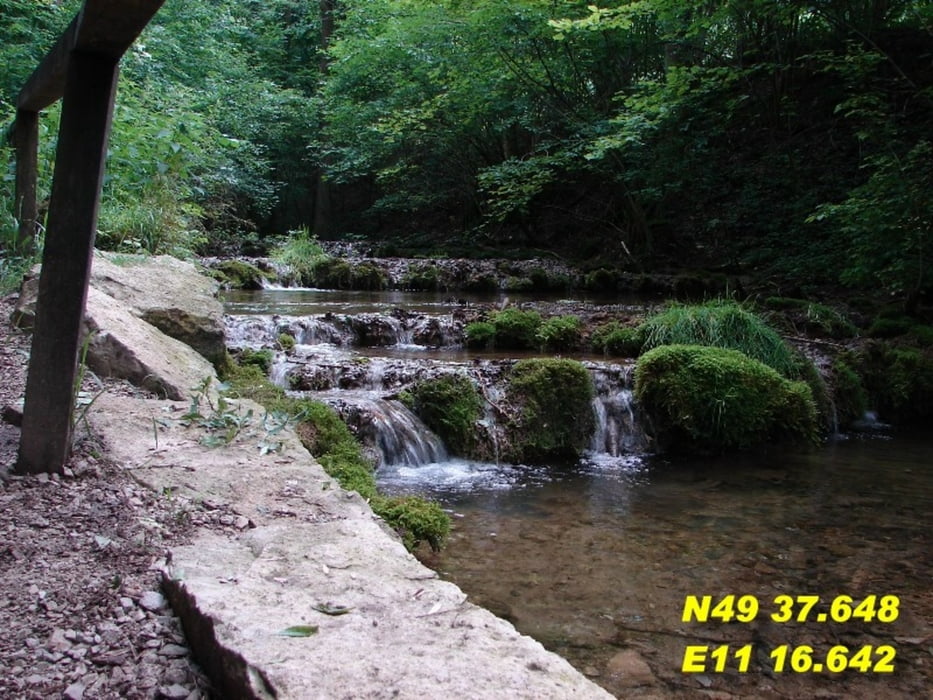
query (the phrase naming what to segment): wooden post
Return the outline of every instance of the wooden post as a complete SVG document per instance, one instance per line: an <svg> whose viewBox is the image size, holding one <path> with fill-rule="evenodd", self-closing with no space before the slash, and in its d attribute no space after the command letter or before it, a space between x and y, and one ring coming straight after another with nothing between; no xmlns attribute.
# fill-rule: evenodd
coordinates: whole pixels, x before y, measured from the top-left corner
<svg viewBox="0 0 933 700"><path fill-rule="evenodd" d="M34 249L37 220L37 203L36 199L38 146L38 113L30 110L18 109L16 118L14 138L16 149L15 214L18 220L17 254L30 254Z"/></svg>
<svg viewBox="0 0 933 700"><path fill-rule="evenodd" d="M117 78L118 58L76 51L71 54L65 81L62 114L40 280L17 469L21 473L61 472L70 453L77 358L91 266L102 182Z"/></svg>

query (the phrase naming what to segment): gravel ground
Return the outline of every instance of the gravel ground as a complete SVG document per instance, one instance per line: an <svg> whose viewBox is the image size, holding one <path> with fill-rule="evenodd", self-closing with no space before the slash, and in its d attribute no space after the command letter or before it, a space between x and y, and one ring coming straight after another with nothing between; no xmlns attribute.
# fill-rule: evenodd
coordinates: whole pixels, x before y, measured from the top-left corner
<svg viewBox="0 0 933 700"><path fill-rule="evenodd" d="M163 559L168 545L183 543L193 524L209 524L211 517L191 512L191 505L157 495L141 487L107 457L106 447L84 435L75 448L64 475L12 476L20 430L5 420L0 425L0 677L0 698L51 698L82 699L164 698L195 700L211 697L208 683L190 657L180 625L158 591L159 576L155 565ZM17 403L23 395L30 337L8 326L14 298L0 299L0 408ZM136 394L135 388L107 381L106 390ZM100 385L85 385L89 392L100 391Z"/></svg>

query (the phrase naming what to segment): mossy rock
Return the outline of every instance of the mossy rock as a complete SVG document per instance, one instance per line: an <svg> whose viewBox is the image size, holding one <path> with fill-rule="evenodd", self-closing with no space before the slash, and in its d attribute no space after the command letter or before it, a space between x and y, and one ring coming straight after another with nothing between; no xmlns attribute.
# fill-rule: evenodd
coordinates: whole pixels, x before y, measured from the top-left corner
<svg viewBox="0 0 933 700"><path fill-rule="evenodd" d="M803 382L790 381L768 366L735 350L695 345L669 345L653 349L639 358L635 374L635 396L642 410L648 417L654 435L661 450L717 453L775 440L815 441L818 436L817 410L809 386Z"/></svg>
<svg viewBox="0 0 933 700"><path fill-rule="evenodd" d="M411 408L432 431L438 435L452 454L464 456L469 456L473 453L477 439L476 422L480 420L483 412L483 400L475 385L467 376L456 374L449 374L420 382L411 388Z"/></svg>
<svg viewBox="0 0 933 700"><path fill-rule="evenodd" d="M848 354L845 358L861 378L867 395L868 408L877 411L884 421L903 424L924 424L933 414L933 348L896 347L889 342L874 340L867 343L857 352Z"/></svg>
<svg viewBox="0 0 933 700"><path fill-rule="evenodd" d="M489 350L493 348L495 341L496 329L493 323L485 321L476 321L468 324L465 328L465 336L466 346L471 349L478 350Z"/></svg>
<svg viewBox="0 0 933 700"><path fill-rule="evenodd" d="M515 409L508 430L507 460L537 462L578 458L589 443L595 426L592 405L594 387L589 371L579 362L566 359L536 358L516 362L509 375L506 391L506 403Z"/></svg>
<svg viewBox="0 0 933 700"><path fill-rule="evenodd" d="M858 373L851 365L851 356L848 352L835 359L831 368L831 375L832 397L838 423L842 427L848 426L855 421L861 419L869 408L867 392Z"/></svg>
<svg viewBox="0 0 933 700"><path fill-rule="evenodd" d="M255 350L248 348L241 349L236 358L238 363L242 366L253 366L258 368L264 375L268 376L271 370L274 356L272 350L268 349Z"/></svg>
<svg viewBox="0 0 933 700"><path fill-rule="evenodd" d="M396 530L409 550L415 550L421 542L427 542L434 551L440 550L451 529L451 518L436 502L429 501L419 496L389 498L378 497L372 501L373 510Z"/></svg>
<svg viewBox="0 0 933 700"><path fill-rule="evenodd" d="M213 276L225 287L234 289L259 290L264 288L264 284L270 280L270 274L250 263L234 259L220 261L211 268Z"/></svg>

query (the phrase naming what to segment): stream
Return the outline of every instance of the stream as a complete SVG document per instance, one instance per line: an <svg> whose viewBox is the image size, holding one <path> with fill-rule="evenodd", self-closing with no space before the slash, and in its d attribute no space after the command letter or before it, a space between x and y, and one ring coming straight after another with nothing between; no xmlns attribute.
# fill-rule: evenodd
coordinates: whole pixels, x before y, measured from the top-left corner
<svg viewBox="0 0 933 700"><path fill-rule="evenodd" d="M929 436L892 431L842 435L813 450L777 448L719 458L667 460L648 452L630 398L630 367L581 356L596 380L598 395L593 407L601 425L586 456L577 464L523 465L484 463L448 458L442 444L390 395L432 370L450 366L493 378L506 357L467 352L458 345L458 310L470 304L496 301L495 296L451 299L445 295L403 292L370 293L277 289L226 294L228 344L269 348L284 329L300 342L289 358L277 357L272 377L283 386L300 388L342 410L370 415L379 487L390 493L420 493L436 499L453 515L454 529L445 550L421 555L422 560L483 605L562 656L617 697L895 698L926 697L933 684L933 444ZM708 622L682 621L687 597L710 595L716 602L731 594L757 603L758 614L740 623L725 609ZM844 646L849 657L868 645L875 657L835 674L829 671L829 649ZM873 599L849 620L837 620L846 594L857 603L885 595L890 621L882 622ZM774 670L785 644L788 656L805 645L814 649L787 662L784 672ZM820 596L804 621L798 621L800 596ZM781 595L794 600L793 620L780 622ZM894 651L890 674L881 655ZM639 300L625 300L625 308L638 309ZM728 646L719 658L710 652Z"/></svg>

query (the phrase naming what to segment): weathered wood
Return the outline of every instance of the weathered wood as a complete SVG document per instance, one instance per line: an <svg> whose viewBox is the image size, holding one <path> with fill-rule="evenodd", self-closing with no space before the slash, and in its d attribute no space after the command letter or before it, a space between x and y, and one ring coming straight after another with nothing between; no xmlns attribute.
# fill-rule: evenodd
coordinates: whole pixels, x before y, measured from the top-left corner
<svg viewBox="0 0 933 700"><path fill-rule="evenodd" d="M164 0L86 0L82 9L30 77L18 96L17 108L32 111L38 111L53 103L63 95L66 73L70 55L75 51L96 54L118 60L139 35L164 2Z"/></svg>
<svg viewBox="0 0 933 700"><path fill-rule="evenodd" d="M14 127L14 138L16 149L15 212L18 222L17 248L19 253L31 253L34 247L37 219L37 203L36 199L38 142L38 112L18 110Z"/></svg>
<svg viewBox="0 0 933 700"><path fill-rule="evenodd" d="M74 51L69 60L38 296L37 310L27 382L17 471L22 473L61 472L71 447L74 388L81 328L87 293L116 81L118 57Z"/></svg>

